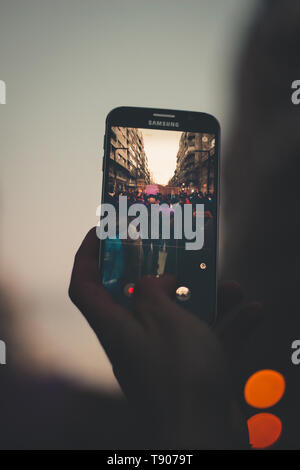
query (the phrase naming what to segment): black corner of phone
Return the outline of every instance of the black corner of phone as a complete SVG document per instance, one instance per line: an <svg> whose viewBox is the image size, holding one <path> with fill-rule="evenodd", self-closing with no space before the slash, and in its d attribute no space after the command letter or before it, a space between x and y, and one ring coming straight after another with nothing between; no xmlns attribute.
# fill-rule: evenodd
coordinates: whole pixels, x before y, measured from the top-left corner
<svg viewBox="0 0 300 470"><path fill-rule="evenodd" d="M107 116L104 150L102 196L100 223L98 234L100 240L100 270L103 284L120 304L130 306L136 282L144 275L158 276L169 274L176 276L177 287L175 297L178 303L209 324L213 324L216 317L216 303L218 224L220 126L216 118L206 113L174 110L130 107L120 107L112 110Z"/></svg>

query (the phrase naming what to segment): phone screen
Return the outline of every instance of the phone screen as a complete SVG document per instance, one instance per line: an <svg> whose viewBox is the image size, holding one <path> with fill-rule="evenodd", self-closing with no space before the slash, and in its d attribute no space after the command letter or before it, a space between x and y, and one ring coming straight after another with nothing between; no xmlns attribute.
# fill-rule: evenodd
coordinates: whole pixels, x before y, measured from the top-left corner
<svg viewBox="0 0 300 470"><path fill-rule="evenodd" d="M109 229L107 238L101 242L102 248L102 280L104 285L121 304L129 304L137 280L144 276L160 276L166 274L174 275L177 280L176 301L209 323L213 321L215 314L216 276L217 206L216 136L212 133L130 127L110 126L107 136L108 141L104 184L103 201L109 206L110 216L116 218L116 222ZM100 226L109 211L104 210Z"/></svg>

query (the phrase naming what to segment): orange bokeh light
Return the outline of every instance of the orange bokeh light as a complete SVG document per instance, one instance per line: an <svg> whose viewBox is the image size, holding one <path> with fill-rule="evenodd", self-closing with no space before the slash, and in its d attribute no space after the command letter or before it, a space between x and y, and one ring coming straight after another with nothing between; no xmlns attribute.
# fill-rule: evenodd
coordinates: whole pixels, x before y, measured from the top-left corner
<svg viewBox="0 0 300 470"><path fill-rule="evenodd" d="M270 413L259 413L249 418L247 422L248 425L250 445L256 449L261 449L269 447L275 443L281 435L282 429L282 424L280 418Z"/></svg>
<svg viewBox="0 0 300 470"><path fill-rule="evenodd" d="M245 399L248 404L256 408L267 408L276 404L283 396L285 389L285 380L282 374L274 370L267 369L258 371L251 375L247 381L244 390Z"/></svg>

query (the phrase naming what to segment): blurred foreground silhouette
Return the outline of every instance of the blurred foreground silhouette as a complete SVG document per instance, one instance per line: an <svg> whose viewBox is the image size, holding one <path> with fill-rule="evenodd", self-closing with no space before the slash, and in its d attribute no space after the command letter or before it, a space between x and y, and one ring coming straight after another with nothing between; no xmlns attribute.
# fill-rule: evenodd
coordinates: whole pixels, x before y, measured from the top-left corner
<svg viewBox="0 0 300 470"><path fill-rule="evenodd" d="M222 259L222 278L240 281L249 298L264 301L268 314L248 342L242 345L238 355L235 378L240 390L240 400L247 417L256 412L243 403L243 387L248 376L257 369L272 368L280 371L286 379L287 389L283 399L273 411L283 420L283 434L276 448L300 448L298 430L300 415L298 370L290 361L292 340L300 338L298 270L299 251L298 242L299 161L300 149L299 115L300 108L291 104L291 82L300 77L300 68L297 51L300 37L300 4L295 0L284 3L274 0L261 4L241 58L237 77L235 110L230 141L224 159L222 179L222 218L223 232ZM1 418L0 447L4 449L41 448L61 448L140 449L150 444L146 429L141 429L140 424L128 409L124 400L84 388L57 378L41 380L14 367L10 353L13 340L13 324L10 324L9 302L0 292L0 338L6 342L8 351L7 366L2 366L0 377L1 396L0 413Z"/></svg>

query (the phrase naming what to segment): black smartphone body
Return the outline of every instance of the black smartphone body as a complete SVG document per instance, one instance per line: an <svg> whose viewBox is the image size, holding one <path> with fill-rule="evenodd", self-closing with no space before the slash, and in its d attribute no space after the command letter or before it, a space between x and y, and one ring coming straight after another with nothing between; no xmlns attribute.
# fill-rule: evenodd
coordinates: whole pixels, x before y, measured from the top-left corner
<svg viewBox="0 0 300 470"><path fill-rule="evenodd" d="M207 113L160 109L125 107L118 107L107 115L104 145L102 199L100 225L97 230L100 241L100 266L102 282L120 304L130 307L136 282L143 276L159 276L170 274L175 276L177 284L175 298L177 302L209 324L214 322L216 315L218 224L219 166L220 128L218 121Z"/></svg>

